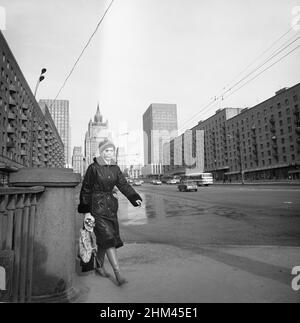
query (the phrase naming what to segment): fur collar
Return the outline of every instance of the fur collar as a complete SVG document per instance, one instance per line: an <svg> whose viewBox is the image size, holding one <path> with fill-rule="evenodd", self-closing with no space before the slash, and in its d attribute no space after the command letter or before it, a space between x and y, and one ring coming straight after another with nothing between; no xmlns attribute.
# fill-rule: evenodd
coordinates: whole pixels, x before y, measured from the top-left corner
<svg viewBox="0 0 300 323"><path fill-rule="evenodd" d="M116 163L114 159L111 159L110 165L108 165L102 156L97 156L99 157L94 157L93 161L94 159L94 163L95 162L102 166L109 166L116 165Z"/></svg>

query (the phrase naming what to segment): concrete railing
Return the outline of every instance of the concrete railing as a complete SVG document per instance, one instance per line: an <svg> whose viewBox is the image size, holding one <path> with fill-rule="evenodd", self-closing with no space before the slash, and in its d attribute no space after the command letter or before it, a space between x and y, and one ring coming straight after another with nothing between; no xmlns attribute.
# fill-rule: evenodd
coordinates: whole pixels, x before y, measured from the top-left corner
<svg viewBox="0 0 300 323"><path fill-rule="evenodd" d="M20 302L31 302L32 284L33 258L34 236L36 216L36 207L39 196L43 193L45 188L41 186L36 187L16 188L0 188L0 258L2 254L2 259L6 259L6 290L4 298L5 301Z"/></svg>
<svg viewBox="0 0 300 323"><path fill-rule="evenodd" d="M80 182L80 176L69 169L49 168L24 168L11 174L9 180L12 187L1 189L0 218L0 267L2 254L2 261L12 264L12 282L7 281L7 285L11 290L11 298L3 301L24 302L69 302L77 297L77 292L72 285L73 276L75 272L75 261L76 257L75 240L78 234L75 230L75 220L77 216L75 193L75 189Z"/></svg>

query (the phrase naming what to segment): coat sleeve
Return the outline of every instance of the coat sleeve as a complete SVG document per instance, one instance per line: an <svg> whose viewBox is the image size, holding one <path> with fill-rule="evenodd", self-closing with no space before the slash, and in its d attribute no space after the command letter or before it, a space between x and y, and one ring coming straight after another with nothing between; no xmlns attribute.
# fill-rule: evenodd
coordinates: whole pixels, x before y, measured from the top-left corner
<svg viewBox="0 0 300 323"><path fill-rule="evenodd" d="M86 213L90 212L91 199L92 195L93 179L93 171L91 166L89 166L86 172L83 180L81 189L80 194L80 203L78 206L78 212L81 213Z"/></svg>
<svg viewBox="0 0 300 323"><path fill-rule="evenodd" d="M133 188L127 181L120 169L119 166L117 166L118 170L117 177L117 181L116 185L119 190L120 190L122 194L124 194L134 207L138 206L137 201L138 200L142 201L142 199L141 197Z"/></svg>

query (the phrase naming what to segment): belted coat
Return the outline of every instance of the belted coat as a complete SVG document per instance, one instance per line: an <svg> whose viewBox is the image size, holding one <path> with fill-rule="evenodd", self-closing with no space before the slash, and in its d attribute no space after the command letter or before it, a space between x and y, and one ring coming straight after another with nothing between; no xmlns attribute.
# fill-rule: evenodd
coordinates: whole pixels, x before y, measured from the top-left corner
<svg viewBox="0 0 300 323"><path fill-rule="evenodd" d="M118 220L117 216L118 206L118 200L114 195L115 192L113 190L115 186L126 196L133 206L138 207L137 200L143 201L141 197L127 181L117 164L112 160L110 165L107 164L103 158L100 156L94 159L94 162L88 167L83 180L80 195L80 203L78 206L78 213L90 213L95 219L95 226L94 230L99 248L106 249L112 247L118 248L124 245L120 237Z"/></svg>

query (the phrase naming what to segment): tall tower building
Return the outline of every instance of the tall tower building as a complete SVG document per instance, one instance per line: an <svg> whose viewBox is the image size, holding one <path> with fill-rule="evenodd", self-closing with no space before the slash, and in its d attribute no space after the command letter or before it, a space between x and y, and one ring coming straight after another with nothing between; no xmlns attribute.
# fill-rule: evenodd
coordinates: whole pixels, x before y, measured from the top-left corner
<svg viewBox="0 0 300 323"><path fill-rule="evenodd" d="M112 136L110 131L109 130L108 125L108 121L104 122L101 114L100 112L99 105L98 103L96 113L94 117L94 121L91 119L88 125L88 131L86 132L85 141L85 150L86 164L87 166L92 163L94 157L96 157L98 153L98 147L100 142L107 139L112 141Z"/></svg>
<svg viewBox="0 0 300 323"><path fill-rule="evenodd" d="M82 147L75 146L73 149L72 161L72 165L75 173L79 173L79 174L83 175L84 171L84 159L82 151Z"/></svg>
<svg viewBox="0 0 300 323"><path fill-rule="evenodd" d="M149 170L145 172L149 174L161 174L162 170L161 168L163 161L163 145L167 142L174 138L178 136L177 109L176 104L151 104L144 114L143 117L144 145L144 162L146 169L148 166ZM147 174L144 172L145 176Z"/></svg>
<svg viewBox="0 0 300 323"><path fill-rule="evenodd" d="M71 130L70 126L69 105L69 100L59 100L41 99L38 104L43 108L47 106L60 136L64 146L65 163L65 167L71 167Z"/></svg>

